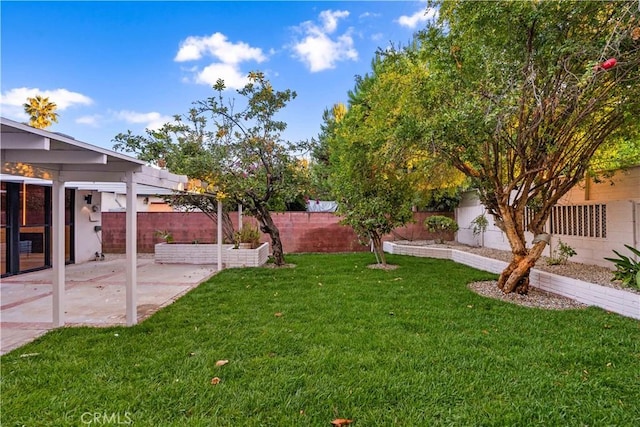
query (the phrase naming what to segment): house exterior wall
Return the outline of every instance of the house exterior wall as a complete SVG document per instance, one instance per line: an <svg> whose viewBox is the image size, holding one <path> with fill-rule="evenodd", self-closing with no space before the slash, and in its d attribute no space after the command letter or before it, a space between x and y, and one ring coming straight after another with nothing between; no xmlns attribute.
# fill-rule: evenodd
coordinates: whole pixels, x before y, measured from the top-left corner
<svg viewBox="0 0 640 427"><path fill-rule="evenodd" d="M600 202L632 200L640 204L640 165L625 171L618 171L610 178L605 178L597 183L590 179L579 184L562 197L560 204L577 204L585 202Z"/></svg>
<svg viewBox="0 0 640 427"><path fill-rule="evenodd" d="M166 212L171 212L172 210L171 206L166 203L163 198L151 195L138 195L136 205L137 212L161 211ZM126 195L112 192L100 192L102 203L101 208L103 212L124 212L126 208Z"/></svg>
<svg viewBox="0 0 640 427"><path fill-rule="evenodd" d="M95 252L102 253L101 237L103 231L95 231L94 226L101 226L102 222L100 211L101 200L100 199L100 193L93 191L87 191L77 190L75 193L75 220L74 224L75 230L75 263L82 263L95 259ZM92 204L87 204L84 197L90 194L92 195ZM92 206L96 206L96 212L93 212Z"/></svg>
<svg viewBox="0 0 640 427"><path fill-rule="evenodd" d="M613 268L613 264L603 257L616 257L612 251L616 250L627 255L633 255L623 247L625 245L639 248L640 232L640 165L627 171L619 171L612 177L597 183L592 181L582 182L561 198L559 206L584 206L601 205L606 206L606 237L586 237L558 234L552 235L551 243L545 250L544 255L550 256L560 240L573 248L577 253L571 261ZM492 217L488 214L489 226L483 236L473 236L471 220L484 212L484 208L480 202L476 192L466 192L456 212L456 219L460 227L456 239L461 243L472 245L483 245L487 247L504 250L511 250L506 236L495 225ZM530 242L534 239L532 234L527 232L525 241Z"/></svg>

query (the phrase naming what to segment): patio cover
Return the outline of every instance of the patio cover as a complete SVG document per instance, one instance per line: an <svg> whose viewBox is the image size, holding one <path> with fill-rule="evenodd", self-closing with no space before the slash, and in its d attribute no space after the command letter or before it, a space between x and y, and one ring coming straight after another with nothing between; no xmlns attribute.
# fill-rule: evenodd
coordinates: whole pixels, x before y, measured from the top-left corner
<svg viewBox="0 0 640 427"><path fill-rule="evenodd" d="M1 117L0 118L0 157L2 164L1 173L20 177L44 179L52 182L52 208L53 248L52 252L53 274L53 323L55 327L64 326L65 274L64 251L64 210L65 182L125 182L127 203L126 218L126 320L128 326L137 323L137 277L136 272L137 248L137 217L136 206L137 186L141 184L166 189L183 190L188 177L146 166L144 161L80 141L66 135L39 129Z"/></svg>

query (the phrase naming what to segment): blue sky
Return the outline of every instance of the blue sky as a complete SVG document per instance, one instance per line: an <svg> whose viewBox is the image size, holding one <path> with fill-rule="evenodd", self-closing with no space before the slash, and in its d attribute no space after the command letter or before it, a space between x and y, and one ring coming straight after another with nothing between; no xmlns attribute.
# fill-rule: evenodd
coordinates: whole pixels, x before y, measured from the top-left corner
<svg viewBox="0 0 640 427"><path fill-rule="evenodd" d="M338 102L347 102L347 92L354 87L354 76L369 73L371 60L377 48L408 43L415 31L424 27L429 16L426 3L419 1L362 1L350 2L336 1L156 2L20 2L2 1L0 5L1 19L1 115L15 120L28 121L21 107L28 97L37 94L47 96L58 105L59 123L48 128L96 145L111 149L114 135L129 130L137 134L171 120L172 115L186 113L193 102L214 95L211 85L222 77L230 88L241 88L249 71L262 70L277 90L292 89L299 95L277 118L289 123L283 138L294 141L313 138L319 133L323 110ZM236 93L230 89L226 94L232 98Z"/></svg>

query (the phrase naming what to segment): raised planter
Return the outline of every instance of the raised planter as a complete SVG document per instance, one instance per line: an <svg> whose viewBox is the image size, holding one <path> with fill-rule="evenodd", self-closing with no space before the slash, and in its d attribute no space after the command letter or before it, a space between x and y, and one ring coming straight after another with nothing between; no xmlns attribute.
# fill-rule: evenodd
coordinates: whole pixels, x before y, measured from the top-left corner
<svg viewBox="0 0 640 427"><path fill-rule="evenodd" d="M640 295L630 292L562 276L532 268L530 276L530 283L533 287L570 298L585 304L596 306L631 318L640 319ZM470 266L477 269L494 273L500 273L507 266L506 262L485 257L458 250L446 248L435 248L424 246L399 245L392 242L383 242L383 248L386 252L395 254L447 259Z"/></svg>
<svg viewBox="0 0 640 427"><path fill-rule="evenodd" d="M218 263L218 245L214 243L213 244L187 243L159 243L155 245L154 259L156 263L175 264L212 264L214 265ZM256 267L265 264L268 258L269 252L269 244L265 242L257 248L253 249L234 249L232 244L223 244L222 259L223 266L226 268L235 267Z"/></svg>
<svg viewBox="0 0 640 427"><path fill-rule="evenodd" d="M269 243L266 242L261 244L258 248L252 249L234 249L232 245L228 249L223 251L223 262L227 268L238 267L256 267L261 266L266 263L269 255Z"/></svg>

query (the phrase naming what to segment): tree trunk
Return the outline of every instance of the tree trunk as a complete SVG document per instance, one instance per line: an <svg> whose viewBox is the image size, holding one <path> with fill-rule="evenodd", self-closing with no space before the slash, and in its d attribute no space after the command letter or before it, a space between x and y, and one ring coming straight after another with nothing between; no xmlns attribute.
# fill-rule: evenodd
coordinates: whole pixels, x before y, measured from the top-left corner
<svg viewBox="0 0 640 427"><path fill-rule="evenodd" d="M385 256L383 249L382 240L381 236L377 233L373 232L370 232L370 237L373 244L373 248L376 255L376 257L380 264L386 266L387 264Z"/></svg>
<svg viewBox="0 0 640 427"><path fill-rule="evenodd" d="M228 212L223 210L222 226L223 236L223 242L229 243L233 243L234 239L234 232L235 232L232 221ZM216 215L216 221L217 219L217 213Z"/></svg>
<svg viewBox="0 0 640 427"><path fill-rule="evenodd" d="M527 294L529 289L529 277L530 271L540 257L546 245L546 242L538 242L529 250L522 254L514 254L514 258L501 274L498 281L498 287L505 293L509 293L516 292L520 294Z"/></svg>
<svg viewBox="0 0 640 427"><path fill-rule="evenodd" d="M233 243L234 239L234 232L235 232L232 221L228 212L223 210L222 226L223 236L223 243ZM218 217L217 214L218 213L207 210L201 208L202 212L215 223L217 228Z"/></svg>
<svg viewBox="0 0 640 427"><path fill-rule="evenodd" d="M285 265L284 253L278 229L274 222L268 209L262 207L258 207L255 213L256 218L260 224L260 230L270 236L272 243L272 254L275 266L281 266Z"/></svg>

